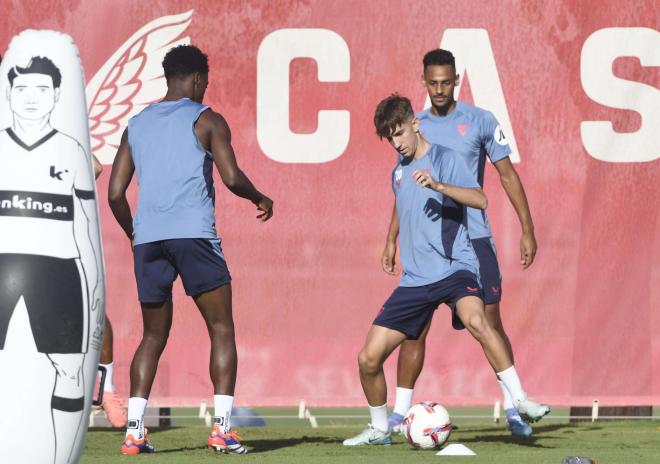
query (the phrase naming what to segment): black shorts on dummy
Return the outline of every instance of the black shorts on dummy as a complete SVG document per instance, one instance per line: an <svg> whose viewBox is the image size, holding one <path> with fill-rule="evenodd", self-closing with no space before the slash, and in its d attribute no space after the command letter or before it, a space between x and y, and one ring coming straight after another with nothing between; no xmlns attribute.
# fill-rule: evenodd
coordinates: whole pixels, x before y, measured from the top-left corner
<svg viewBox="0 0 660 464"><path fill-rule="evenodd" d="M87 351L86 341L87 319L84 313L85 304L83 298L81 271L76 259L64 259L37 255L15 254L0 254L0 349L4 349L9 323L19 300L23 296L25 303L33 336L38 352L45 353L83 353Z"/></svg>

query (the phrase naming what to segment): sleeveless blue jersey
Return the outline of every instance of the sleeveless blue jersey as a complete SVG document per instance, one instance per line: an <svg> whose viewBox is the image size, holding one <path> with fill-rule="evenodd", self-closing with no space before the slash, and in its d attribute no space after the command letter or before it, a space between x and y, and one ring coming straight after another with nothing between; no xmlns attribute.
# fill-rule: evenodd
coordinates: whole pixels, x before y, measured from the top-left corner
<svg viewBox="0 0 660 464"><path fill-rule="evenodd" d="M212 174L213 159L200 144L194 130L195 123L207 106L183 98L176 101L166 101L152 104L130 119L128 125L128 140L139 186L138 204L134 220L134 245L162 240L186 238L217 238L214 207L215 195Z"/></svg>
<svg viewBox="0 0 660 464"><path fill-rule="evenodd" d="M489 111L458 101L454 110L445 116L436 116L432 114L430 108L416 114L420 121L420 131L429 142L447 147L459 154L481 187L484 183L484 175L486 156L494 163L510 155L511 151L508 143L495 117ZM471 239L487 237L492 236L487 216L485 211L472 208L468 208L468 228Z"/></svg>

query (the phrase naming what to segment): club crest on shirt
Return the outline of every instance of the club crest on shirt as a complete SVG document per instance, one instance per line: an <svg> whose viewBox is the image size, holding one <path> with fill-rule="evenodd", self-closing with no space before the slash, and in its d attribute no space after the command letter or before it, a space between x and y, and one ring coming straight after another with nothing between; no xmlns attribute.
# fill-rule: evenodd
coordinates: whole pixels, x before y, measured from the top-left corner
<svg viewBox="0 0 660 464"><path fill-rule="evenodd" d="M461 136L465 136L466 132L467 134L468 126L465 124L460 124L456 126L457 130L460 134Z"/></svg>
<svg viewBox="0 0 660 464"><path fill-rule="evenodd" d="M403 172L404 171L400 168L395 171L395 182L397 189L398 187L399 189L401 181Z"/></svg>

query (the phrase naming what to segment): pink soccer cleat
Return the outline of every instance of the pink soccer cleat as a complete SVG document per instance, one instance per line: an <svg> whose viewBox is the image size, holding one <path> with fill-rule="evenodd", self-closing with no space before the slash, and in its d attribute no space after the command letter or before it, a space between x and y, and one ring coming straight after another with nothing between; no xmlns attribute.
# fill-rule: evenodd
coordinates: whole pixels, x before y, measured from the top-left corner
<svg viewBox="0 0 660 464"><path fill-rule="evenodd" d="M103 401L101 405L111 426L117 428L122 428L126 426L127 422L127 411L121 398L113 392L106 391L103 395Z"/></svg>

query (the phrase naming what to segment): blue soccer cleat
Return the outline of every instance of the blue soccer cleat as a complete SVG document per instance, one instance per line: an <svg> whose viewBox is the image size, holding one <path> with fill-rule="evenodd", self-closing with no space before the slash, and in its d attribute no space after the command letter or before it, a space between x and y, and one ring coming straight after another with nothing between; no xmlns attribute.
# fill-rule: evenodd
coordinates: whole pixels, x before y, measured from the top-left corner
<svg viewBox="0 0 660 464"><path fill-rule="evenodd" d="M518 412L515 408L505 410L507 421L507 428L511 431L512 435L516 436L527 437L532 435L533 431L532 427L530 425L523 421Z"/></svg>
<svg viewBox="0 0 660 464"><path fill-rule="evenodd" d="M395 433L402 433L403 431L402 425L404 418L403 416L397 413L393 412L388 419L388 425L390 432Z"/></svg>

